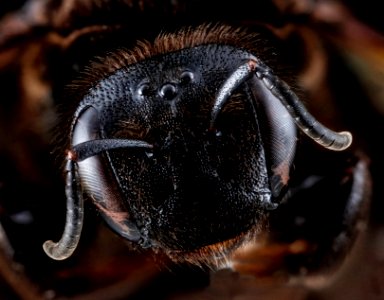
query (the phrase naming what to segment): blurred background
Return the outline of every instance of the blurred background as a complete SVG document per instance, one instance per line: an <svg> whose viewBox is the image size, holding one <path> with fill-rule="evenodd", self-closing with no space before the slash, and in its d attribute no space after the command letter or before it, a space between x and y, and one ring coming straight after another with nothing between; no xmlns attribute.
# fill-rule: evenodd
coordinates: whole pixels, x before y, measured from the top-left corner
<svg viewBox="0 0 384 300"><path fill-rule="evenodd" d="M384 130L384 24L379 1L295 0L261 0L252 5L246 0L224 1L178 0L174 1L96 0L17 0L0 2L0 295L0 299L182 299L384 299L384 147L380 138ZM65 201L60 157L54 155L57 145L54 139L59 110L71 110L75 104L64 97L66 88L92 57L121 45L128 47L138 39L155 37L161 30L188 24L194 24L217 21L254 28L266 28L277 38L281 57L294 71L309 111L331 129L352 131L354 138L352 151L362 157L367 166L368 173L359 173L368 187L369 206L365 226L347 256L332 274L318 277L290 276L290 270L282 256L294 253L292 245L274 245L262 250L251 248L244 258L251 267L214 272L202 268L172 264L164 258L155 257L148 251L135 251L106 227L94 207L86 205L85 228L79 247L74 256L63 262L52 261L43 253L41 245L47 239L59 239L63 229L65 217ZM303 166L321 168L323 156L306 156L304 152L300 156ZM324 202L323 211L332 210L332 203ZM340 167L336 162L325 171L331 176L333 166Z"/></svg>

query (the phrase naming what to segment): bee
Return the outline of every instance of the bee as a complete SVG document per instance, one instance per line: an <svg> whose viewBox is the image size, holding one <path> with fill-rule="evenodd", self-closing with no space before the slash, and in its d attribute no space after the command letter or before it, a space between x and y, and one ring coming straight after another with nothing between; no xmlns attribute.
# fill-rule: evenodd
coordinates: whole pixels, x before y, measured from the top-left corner
<svg viewBox="0 0 384 300"><path fill-rule="evenodd" d="M161 33L152 41L139 41L133 48L113 50L92 63L72 92L78 99L66 136L65 172L67 211L64 233L58 242L46 241L43 246L47 255L56 260L62 260L71 256L77 247L82 231L84 210L84 197L90 198L110 228L123 238L142 248L165 254L174 261L209 266L216 269L229 266L234 252L274 227L272 220L284 219L283 214L295 213L284 208L289 203L296 203L291 183L297 161L296 155L302 139L308 138L325 149L339 153L347 149L352 144L352 134L346 131L336 132L321 124L306 108L300 98L290 75L282 74L269 54L259 35L244 28L218 23L210 23ZM366 169L355 159L350 166L356 171L337 175L337 179L346 178L349 185L345 203L346 207L360 207L363 191L353 195L355 190L363 190L364 184L357 180ZM342 212L337 216L350 218L352 224L357 213Z"/></svg>
<svg viewBox="0 0 384 300"><path fill-rule="evenodd" d="M261 288L271 288L261 279L284 279L283 286L299 278L301 283L322 283L313 279L336 279L322 289L326 298L339 286L341 294L358 292L356 297L366 292L379 262L380 232L368 221L371 216L382 223L381 160L382 152L376 143L382 117L364 89L381 79L375 68L356 68L356 57L380 67L381 40L341 10L333 1L287 1L261 1L251 10L247 1L141 0L31 1L2 5L0 24L0 76L2 80L0 172L0 274L15 294L24 299L60 296L71 297L92 290L107 288L101 295L120 298L143 290L146 298L147 283L159 283L171 293L181 287L173 279L163 285L164 277L176 275L185 293L185 284L216 289L215 280L220 280L220 298L227 286L220 276L229 273L231 290L241 294L261 283ZM342 56L351 49L353 64ZM361 265L373 266L369 270L360 272ZM369 245L360 254L358 245ZM249 273L256 279L249 285ZM353 76L362 78L361 87ZM159 273L158 263L167 270ZM377 84L372 94L379 96ZM356 122L356 117L369 121ZM371 192L371 171L374 184ZM130 287L121 292L120 286Z"/></svg>

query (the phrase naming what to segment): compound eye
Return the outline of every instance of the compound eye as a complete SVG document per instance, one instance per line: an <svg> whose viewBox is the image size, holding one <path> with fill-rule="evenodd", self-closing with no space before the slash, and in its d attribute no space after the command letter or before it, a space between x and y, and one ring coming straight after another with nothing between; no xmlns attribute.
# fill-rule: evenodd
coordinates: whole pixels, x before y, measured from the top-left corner
<svg viewBox="0 0 384 300"><path fill-rule="evenodd" d="M139 98L145 98L149 96L151 92L151 91L150 87L148 83L144 83L140 85L137 90L137 94Z"/></svg>
<svg viewBox="0 0 384 300"><path fill-rule="evenodd" d="M185 71L181 73L180 78L180 82L182 85L186 85L194 81L195 76L193 72L189 71Z"/></svg>

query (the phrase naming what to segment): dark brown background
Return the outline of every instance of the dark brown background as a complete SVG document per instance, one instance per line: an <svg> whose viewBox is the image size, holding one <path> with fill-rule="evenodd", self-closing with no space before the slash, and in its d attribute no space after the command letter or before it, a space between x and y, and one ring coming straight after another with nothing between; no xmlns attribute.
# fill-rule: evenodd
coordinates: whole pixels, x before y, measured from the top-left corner
<svg viewBox="0 0 384 300"><path fill-rule="evenodd" d="M182 299L384 299L384 150L382 145L384 104L384 25L379 1L290 0L258 1L250 7L249 1L181 1L87 1L20 0L0 2L0 222L1 226L0 237L0 299ZM60 236L64 220L65 206L62 177L51 144L52 128L55 123L57 106L62 104L62 89L86 62L88 57L106 49L104 41L112 41L107 45L112 48L117 39L114 32L123 22L130 30L124 32L127 43L143 36L150 38L165 24L171 27L181 23L197 24L204 21L221 21L250 26L268 23L280 37L284 56L297 70L299 82L308 99L306 105L313 114L329 127L351 130L354 135L354 146L368 157L372 181L372 202L367 229L336 274L322 278L297 278L289 280L278 272L268 273L268 263L263 263L275 249L271 248L270 254L261 253L260 267L264 272L245 274L224 270L216 273L183 266L159 267L146 252L139 253L129 250L129 246L104 227L95 211L88 206L84 233L79 248L74 257L64 262L55 262L46 257L40 245L47 239Z"/></svg>

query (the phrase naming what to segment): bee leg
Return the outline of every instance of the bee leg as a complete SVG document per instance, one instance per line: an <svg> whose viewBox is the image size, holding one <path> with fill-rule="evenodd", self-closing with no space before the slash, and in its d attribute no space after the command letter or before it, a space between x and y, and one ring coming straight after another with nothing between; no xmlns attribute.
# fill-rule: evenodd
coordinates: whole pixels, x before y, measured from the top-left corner
<svg viewBox="0 0 384 300"><path fill-rule="evenodd" d="M268 240L273 243L291 245L300 242L306 245L305 251L287 254L284 259L285 268L292 274L303 275L317 275L325 272L329 274L336 270L343 263L346 256L353 248L358 238L363 233L368 221L368 212L370 200L370 177L365 159L353 157L337 170L329 170L325 173L315 173L303 179L300 184L293 188L291 194L271 216L271 235Z"/></svg>
<svg viewBox="0 0 384 300"><path fill-rule="evenodd" d="M295 278L305 280L305 284L315 284L319 286L329 281L346 262L348 256L358 244L359 238L364 236L364 231L368 223L370 196L370 178L366 159L353 157L348 162L338 163L338 156L332 164L337 170L332 169L326 170L322 169L308 175L301 177L276 210L271 211L269 222L269 230L256 241L252 241L234 254L233 259L233 269L240 273L258 276L272 276L276 274L281 278ZM303 165L309 165L306 161Z"/></svg>

